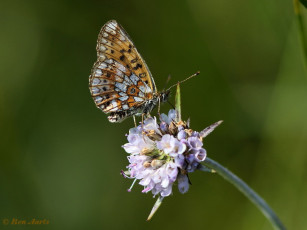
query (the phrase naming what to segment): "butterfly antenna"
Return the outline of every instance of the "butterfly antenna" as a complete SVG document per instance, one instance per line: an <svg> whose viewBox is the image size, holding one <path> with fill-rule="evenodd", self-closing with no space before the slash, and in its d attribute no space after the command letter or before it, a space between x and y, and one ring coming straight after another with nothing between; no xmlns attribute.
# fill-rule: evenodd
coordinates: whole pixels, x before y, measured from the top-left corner
<svg viewBox="0 0 307 230"><path fill-rule="evenodd" d="M164 86L163 91L164 91L171 78L171 75L169 74Z"/></svg>
<svg viewBox="0 0 307 230"><path fill-rule="evenodd" d="M200 74L200 71L196 72L196 73L181 81L180 81L177 83L168 88L167 91L176 86L178 85L176 84L180 84L196 76Z"/></svg>

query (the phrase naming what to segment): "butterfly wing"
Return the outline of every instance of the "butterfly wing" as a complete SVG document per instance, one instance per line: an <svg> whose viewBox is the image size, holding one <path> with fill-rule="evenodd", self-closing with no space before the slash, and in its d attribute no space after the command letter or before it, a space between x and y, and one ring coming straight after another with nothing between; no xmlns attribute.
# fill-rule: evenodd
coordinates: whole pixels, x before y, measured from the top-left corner
<svg viewBox="0 0 307 230"><path fill-rule="evenodd" d="M138 52L130 38L124 30L115 20L111 20L104 25L101 30L98 37L96 51L97 49L97 60L93 66L89 80L89 87L96 106L106 113L113 113L108 117L111 122L118 122L131 115L142 113L143 106L145 102L153 98L153 96L156 92L156 87L151 74L144 60ZM115 117L114 115L120 115Z"/></svg>

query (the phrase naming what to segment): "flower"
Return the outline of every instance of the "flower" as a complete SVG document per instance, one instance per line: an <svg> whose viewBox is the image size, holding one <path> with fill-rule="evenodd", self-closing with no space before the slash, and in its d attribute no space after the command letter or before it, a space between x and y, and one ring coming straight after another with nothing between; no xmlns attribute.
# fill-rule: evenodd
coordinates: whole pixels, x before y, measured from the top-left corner
<svg viewBox="0 0 307 230"><path fill-rule="evenodd" d="M207 152L203 147L202 139L221 123L221 121L210 126L201 132L197 132L190 129L188 123L178 119L177 111L172 109L168 114L161 114L160 119L160 123L158 123L156 117L150 117L144 120L143 124L130 129L127 138L129 142L122 146L129 155L128 158L129 164L125 173L128 178L134 179L133 185L138 179L140 184L145 188L141 191L144 193L151 191L154 196L159 194L162 197L169 196L172 192L173 185L177 180L179 192L184 193L188 191L190 183L188 173L194 172L200 163L206 159Z"/></svg>
<svg viewBox="0 0 307 230"><path fill-rule="evenodd" d="M170 135L171 134L165 134L164 136L163 134L161 141L157 141L157 148L164 152L165 153L170 155L171 156L176 157L178 153L179 154L183 154L183 153L186 149L186 145L181 142L176 138L175 137Z"/></svg>

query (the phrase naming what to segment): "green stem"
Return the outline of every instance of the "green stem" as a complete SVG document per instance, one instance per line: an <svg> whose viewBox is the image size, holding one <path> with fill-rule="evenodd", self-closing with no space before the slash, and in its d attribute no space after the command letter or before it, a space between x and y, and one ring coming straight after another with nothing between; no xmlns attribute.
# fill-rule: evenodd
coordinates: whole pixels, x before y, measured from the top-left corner
<svg viewBox="0 0 307 230"><path fill-rule="evenodd" d="M305 69L306 69L307 63L307 48L305 32L303 19L299 0L293 0L294 10L295 13L298 26L298 30L302 46L304 58Z"/></svg>
<svg viewBox="0 0 307 230"><path fill-rule="evenodd" d="M282 223L274 212L264 200L253 190L243 181L238 177L227 169L215 161L207 157L203 164L207 167L212 169L221 176L229 182L231 183L238 189L260 209L261 211L271 223L274 227L275 229L280 230L286 230ZM199 169L203 171L206 169L202 170L201 166Z"/></svg>

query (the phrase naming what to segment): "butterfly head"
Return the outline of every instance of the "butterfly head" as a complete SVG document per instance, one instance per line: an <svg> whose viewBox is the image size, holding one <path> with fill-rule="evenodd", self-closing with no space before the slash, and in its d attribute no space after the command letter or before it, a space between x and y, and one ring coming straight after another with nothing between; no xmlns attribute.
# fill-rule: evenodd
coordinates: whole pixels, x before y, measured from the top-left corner
<svg viewBox="0 0 307 230"><path fill-rule="evenodd" d="M163 103L161 102L166 102L168 99L170 94L170 90L169 89L164 91L163 91L159 94L160 102Z"/></svg>

